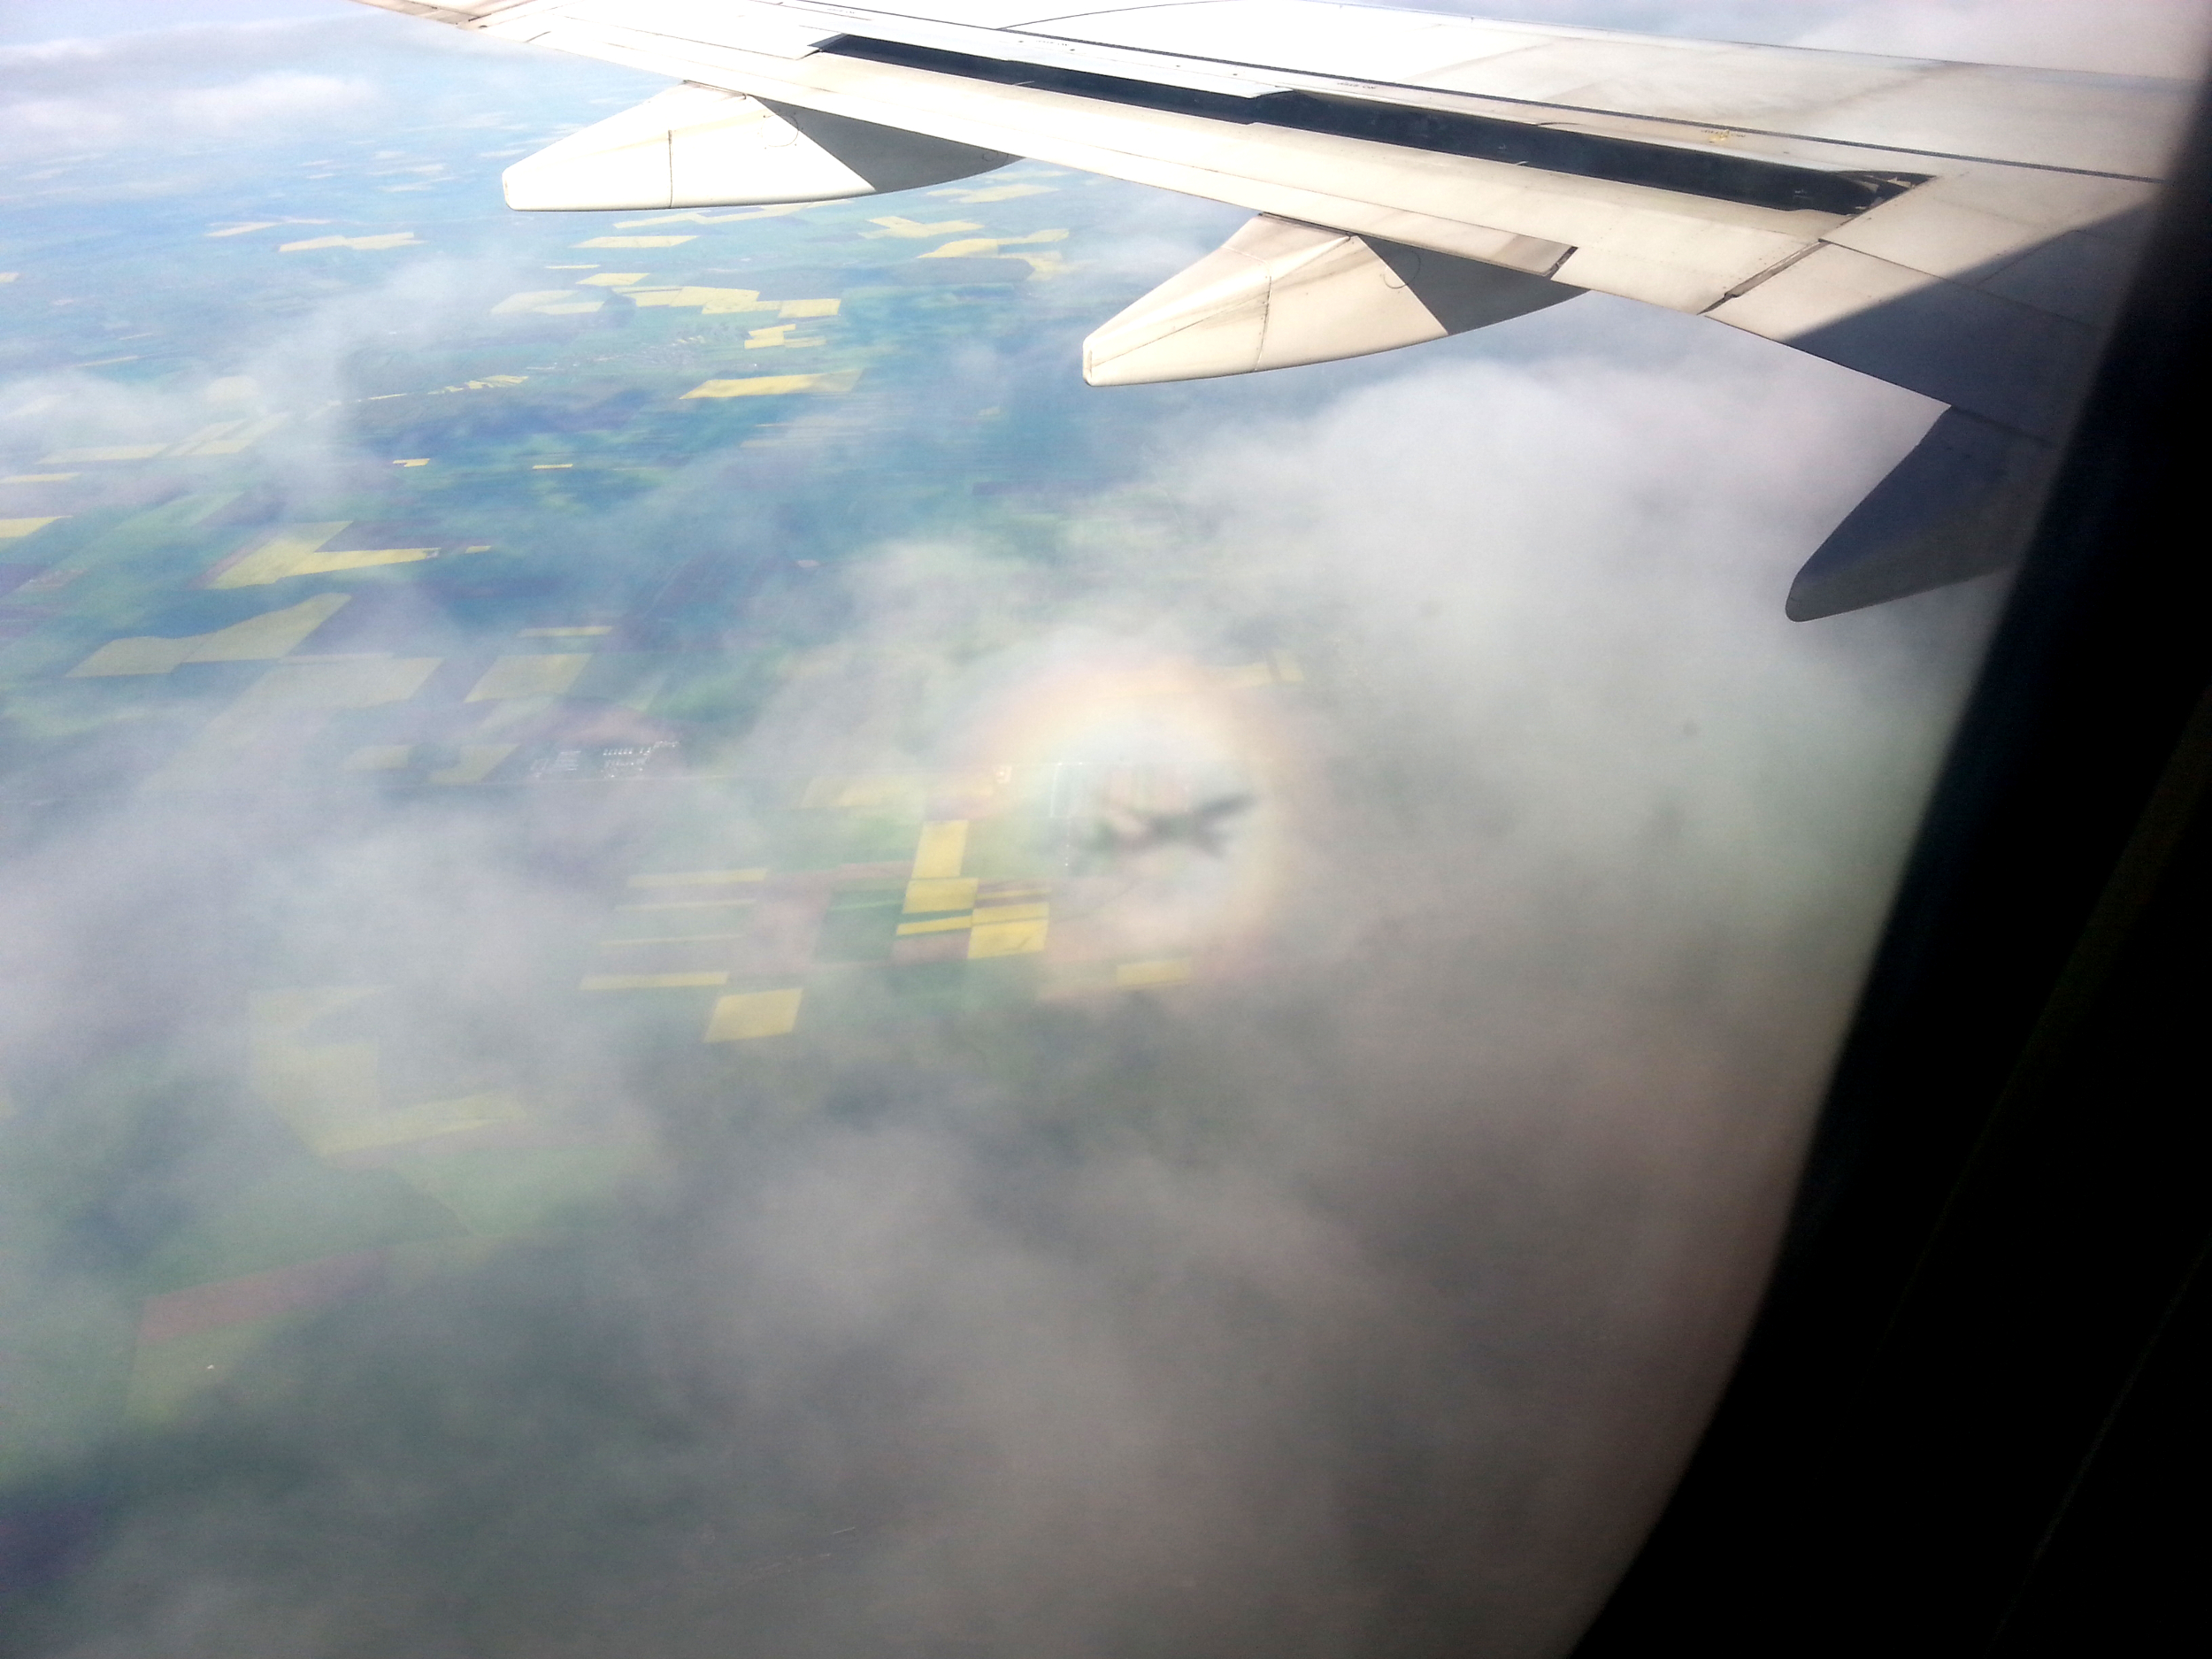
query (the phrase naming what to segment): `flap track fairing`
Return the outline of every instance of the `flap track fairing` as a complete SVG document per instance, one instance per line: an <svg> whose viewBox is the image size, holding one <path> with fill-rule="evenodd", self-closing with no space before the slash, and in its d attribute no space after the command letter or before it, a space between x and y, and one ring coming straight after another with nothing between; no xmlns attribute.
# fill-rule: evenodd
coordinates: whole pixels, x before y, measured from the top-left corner
<svg viewBox="0 0 2212 1659"><path fill-rule="evenodd" d="M763 204L833 200L902 190L969 177L1009 164L1010 155L826 113L767 103L722 89L687 83L560 141L506 170L503 180L509 207L527 211L614 211Z"/></svg>
<svg viewBox="0 0 2212 1659"><path fill-rule="evenodd" d="M1105 323L1084 342L1084 373L1088 383L1102 387L1209 378L1347 358L1441 338L1556 304L1584 291L1544 277L1261 214L1224 244Z"/></svg>

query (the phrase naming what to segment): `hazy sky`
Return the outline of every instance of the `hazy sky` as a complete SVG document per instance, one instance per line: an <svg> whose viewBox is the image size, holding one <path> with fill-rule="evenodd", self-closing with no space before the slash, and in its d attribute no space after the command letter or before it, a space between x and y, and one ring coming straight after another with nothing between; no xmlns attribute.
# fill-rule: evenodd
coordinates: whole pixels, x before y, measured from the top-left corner
<svg viewBox="0 0 2212 1659"><path fill-rule="evenodd" d="M955 534L871 534L839 576L842 654L773 693L735 759L756 773L958 768L997 759L1037 710L1290 628L1326 643L1325 695L1254 725L1110 734L1163 764L1206 764L1233 748L1263 786L1219 863L1146 868L1118 926L1217 902L1256 939L1249 972L1167 993L726 1056L608 1045L536 997L542 958L588 918L632 820L407 809L335 822L315 799L119 797L19 843L0 923L0 1046L33 1146L0 1203L0 1319L51 1337L135 1313L110 1263L50 1254L42 1217L78 1204L117 1251L220 1202L291 1143L248 1086L245 949L349 966L392 999L383 1061L620 1128L639 1151L635 1189L606 1225L516 1243L274 1342L260 1370L160 1432L58 1432L35 1468L43 1517L110 1504L81 1580L0 1651L42 1659L429 1659L567 1655L1089 1659L1539 1657L1565 1651L1665 1497L1749 1317L1829 1063L2001 584L1986 581L1802 626L1779 608L1793 568L1934 418L1926 400L1725 329L1596 296L1437 347L1164 397L1081 557L1020 567ZM13 4L0 11L0 141L15 155L219 141L209 202L266 141L465 119L474 74L519 103L531 54L321 0ZM2171 71L2201 13L2173 0L1530 4L1496 15L2111 70ZM226 371L301 409L349 393L345 365L403 313L419 342L480 316L473 272L434 250L386 280L234 342ZM1219 239L1239 217L1132 190L1111 207L1105 265L1133 296ZM0 386L0 411L65 393L73 419L165 431L211 394L53 373ZM948 347L944 400L1050 381L1081 397L1064 353ZM649 548L669 508L610 511L606 557ZM296 440L290 518L348 457ZM10 1352L0 1384L45 1408L72 1380ZM703 466L668 497L737 518L752 508ZM936 409L900 407L884 449L926 439Z"/></svg>

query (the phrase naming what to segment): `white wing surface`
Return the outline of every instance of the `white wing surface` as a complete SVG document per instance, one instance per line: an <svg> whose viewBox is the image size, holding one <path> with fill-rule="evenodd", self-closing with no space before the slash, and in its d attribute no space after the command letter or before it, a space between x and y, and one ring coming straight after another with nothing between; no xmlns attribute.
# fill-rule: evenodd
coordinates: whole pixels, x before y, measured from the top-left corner
<svg viewBox="0 0 2212 1659"><path fill-rule="evenodd" d="M511 168L509 202L530 209L646 208L837 198L945 181L1026 156L1248 208L1260 217L1226 245L1108 322L1086 343L1086 376L1098 384L1205 377L1347 357L1461 333L1594 289L1719 320L1925 395L1950 407L1924 442L1813 556L1790 595L1792 616L1821 617L2001 567L2017 553L2132 265L2133 243L2191 102L2188 83L1704 42L1294 0L1196 0L1073 13L1041 13L1041 0L897 0L895 10L793 0L364 0L365 4L670 75L686 84Z"/></svg>

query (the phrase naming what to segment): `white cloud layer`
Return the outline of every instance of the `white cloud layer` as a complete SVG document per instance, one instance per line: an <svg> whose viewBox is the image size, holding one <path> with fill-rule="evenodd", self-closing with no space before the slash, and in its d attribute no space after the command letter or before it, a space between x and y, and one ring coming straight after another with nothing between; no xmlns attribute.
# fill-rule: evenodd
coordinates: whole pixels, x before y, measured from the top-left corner
<svg viewBox="0 0 2212 1659"><path fill-rule="evenodd" d="M544 58L526 49L330 0L302 15L243 21L210 20L190 7L141 11L141 27L0 44L0 146L25 154L132 145L150 147L254 138L301 140L422 120L438 95L424 73L442 62L471 61L489 75L500 66ZM465 113L471 97L488 94L461 88L456 114ZM408 97L394 102L388 88L408 82Z"/></svg>
<svg viewBox="0 0 2212 1659"><path fill-rule="evenodd" d="M733 761L741 773L925 764L957 753L966 713L1081 664L1210 653L1248 629L1321 637L1310 704L1228 865L1274 845L1282 872L1256 972L1172 999L1025 1016L987 1039L912 1025L859 1033L814 1060L750 1056L700 1094L658 1089L545 1002L540 965L591 914L600 860L639 825L414 814L332 823L308 802L142 803L88 821L21 867L6 927L15 1050L65 1061L143 1040L152 1009L186 1064L219 1071L235 907L303 962L341 953L420 1015L392 1064L457 1065L652 1129L655 1171L620 1229L502 1253L473 1272L270 1351L252 1388L219 1396L170 1440L46 1649L75 1659L437 1650L459 1602L490 1653L1001 1655L1060 1659L1170 1646L1333 1659L1382 1648L1516 1659L1561 1651L1662 1498L1748 1316L1823 1075L1992 597L1987 585L1803 628L1778 614L1792 566L1928 419L1922 401L1757 342L1595 299L1415 357L1219 389L1167 419L1143 488L1175 505L1176 540L1110 541L1081 566L1011 567L983 548L887 544L854 567L849 667L790 684ZM442 280L429 267L309 319L245 368L296 398L405 303L434 330ZM251 1110L200 1107L193 1141L136 1177L149 1214L211 1207L257 1156ZM613 514L599 528L610 549L650 543L651 518ZM309 501L327 459L301 448L286 471ZM55 1323L101 1293L65 1279Z"/></svg>
<svg viewBox="0 0 2212 1659"><path fill-rule="evenodd" d="M367 79L274 69L219 85L159 88L134 82L127 96L21 98L0 105L0 142L31 149L98 149L119 144L227 140L263 133L281 134L356 118L384 107L377 87Z"/></svg>

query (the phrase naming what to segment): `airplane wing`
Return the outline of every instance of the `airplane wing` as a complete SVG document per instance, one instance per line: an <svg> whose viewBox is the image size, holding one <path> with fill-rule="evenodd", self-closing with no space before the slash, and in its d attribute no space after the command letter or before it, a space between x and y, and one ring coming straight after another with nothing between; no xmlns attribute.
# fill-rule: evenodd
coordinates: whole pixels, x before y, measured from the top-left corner
<svg viewBox="0 0 2212 1659"><path fill-rule="evenodd" d="M2135 243L2193 92L2189 83L1707 42L1297 0L1195 0L1040 16L1041 0L891 0L895 10L800 0L362 0L363 4L665 74L683 84L508 169L509 204L530 210L644 209L833 199L943 182L1028 157L1248 208L1256 217L1218 249L1102 325L1085 343L1085 377L1100 386L1197 378L1346 357L1464 332L1595 290L1713 319L1930 396L1949 406L1922 442L1832 534L1798 574L1786 609L1800 620L1844 611L2002 567L2018 554L2131 267Z"/></svg>

